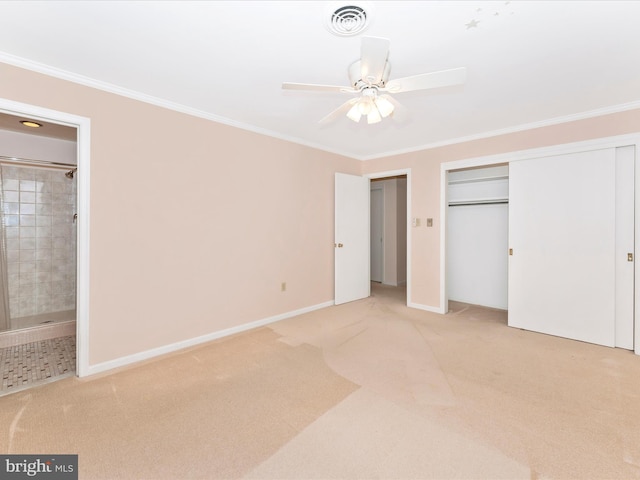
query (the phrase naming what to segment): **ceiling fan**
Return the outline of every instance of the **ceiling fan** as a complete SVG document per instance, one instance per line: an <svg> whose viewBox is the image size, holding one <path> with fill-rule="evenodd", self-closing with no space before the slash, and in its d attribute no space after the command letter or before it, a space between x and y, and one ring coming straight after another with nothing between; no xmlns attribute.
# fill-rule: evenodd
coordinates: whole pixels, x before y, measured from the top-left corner
<svg viewBox="0 0 640 480"><path fill-rule="evenodd" d="M291 90L301 90L335 92L353 94L357 95L320 120L321 124L329 122L346 112L346 117L358 123L362 116L366 116L369 124L379 123L383 118L391 116L400 105L390 94L456 85L464 83L466 76L466 68L462 67L389 80L391 67L388 59L390 42L387 38L373 37L363 37L361 47L361 58L349 66L348 71L350 86L340 86L296 83L284 82L281 88Z"/></svg>

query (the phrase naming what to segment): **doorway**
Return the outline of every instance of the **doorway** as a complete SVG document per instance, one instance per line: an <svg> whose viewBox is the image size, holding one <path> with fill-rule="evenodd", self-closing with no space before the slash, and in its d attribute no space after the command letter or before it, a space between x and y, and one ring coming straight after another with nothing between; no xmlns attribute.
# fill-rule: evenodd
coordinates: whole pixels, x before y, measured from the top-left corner
<svg viewBox="0 0 640 480"><path fill-rule="evenodd" d="M52 124L42 121L24 121L22 117L6 114L0 114L0 197L1 211L0 234L3 241L0 246L0 351L3 380L0 392L7 393L73 374L76 370L76 265L77 163L77 128Z"/></svg>
<svg viewBox="0 0 640 480"><path fill-rule="evenodd" d="M70 267L51 267L50 276L38 275L37 264L33 273L34 283L45 282L37 288L32 302L24 289L20 290L28 299L18 303L18 317L31 316L34 321L48 309L66 313L53 314L51 321L44 319L44 328L55 328L56 319L67 320L65 315L75 310L75 324L70 332L74 339L73 347L76 353L73 368L76 376L88 375L88 330L89 274L88 258L89 244L89 168L90 122L87 118L0 98L0 116L9 118L16 117L48 125L48 134L60 130L74 131L73 154L76 165L64 165L65 161L48 157L49 150L42 150L38 153L27 152L26 158L15 158L10 168L17 168L18 182L25 180L23 193L19 187L13 194L18 204L17 219L19 223L21 213L27 215L33 210L33 218L24 217L26 222L35 221L34 229L47 226L46 206L38 207L38 192L37 183L45 190L46 176L57 183L55 194L51 185L51 196L58 195L58 200L73 198L75 205L60 206L55 208L60 217L56 223L68 220L73 229L74 253L64 252L63 241L51 241L51 254L60 257L66 256L74 265ZM53 212L53 203L50 208L51 229L43 228L38 238L38 231L26 231L25 239L33 233L35 241L54 231ZM28 342L31 336L39 327L16 330ZM30 253L36 258L36 262L41 261L46 252L37 253L35 248L33 252L24 252L24 258L28 260ZM75 294L61 292L65 283L75 286ZM35 197L35 203L20 210L20 197L21 193L26 204ZM23 282L31 278L28 265L21 270L26 274ZM30 166L20 164L21 160L32 160ZM38 209L44 216L38 221L35 214ZM12 254L11 260L19 259L21 252ZM33 175L33 180L19 178ZM14 152L7 156L22 157ZM48 264L46 260L39 266L43 268ZM49 343L56 343L56 339L48 339ZM54 299L59 292L62 296ZM36 160L45 160L41 164ZM33 185L34 191L28 191ZM52 282L57 282L55 289ZM65 227L59 226L57 231Z"/></svg>
<svg viewBox="0 0 640 480"><path fill-rule="evenodd" d="M446 259L448 296L451 301L505 310L507 309L508 247L508 216L509 174L508 165L504 164L498 166L470 168L450 171L448 175L447 194L447 255Z"/></svg>
<svg viewBox="0 0 640 480"><path fill-rule="evenodd" d="M339 173L335 173L335 197L334 214L335 224L334 241L335 261L334 278L334 301L336 305L364 298L370 296L371 278L370 229L371 215L370 210L371 198L370 194L371 182L380 179L392 179L396 177L403 177L405 186L400 203L406 212L397 220L401 225L400 243L406 247L399 266L396 258L396 275L399 270L406 286L406 302L408 306L416 306L411 301L411 237L408 233L409 220L411 216L411 168L393 171L370 174L363 176Z"/></svg>
<svg viewBox="0 0 640 480"><path fill-rule="evenodd" d="M371 281L390 286L406 286L407 277L407 175L401 175L397 176L376 178L371 180L370 189L371 206L370 210L371 218L370 224L371 230L370 240L371 246L370 250L371 258L370 263Z"/></svg>

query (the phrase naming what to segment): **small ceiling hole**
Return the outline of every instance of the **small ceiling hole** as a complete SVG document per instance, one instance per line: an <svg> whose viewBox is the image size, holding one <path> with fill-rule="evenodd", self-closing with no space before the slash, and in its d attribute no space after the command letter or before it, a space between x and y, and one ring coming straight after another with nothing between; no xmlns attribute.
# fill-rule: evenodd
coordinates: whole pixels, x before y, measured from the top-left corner
<svg viewBox="0 0 640 480"><path fill-rule="evenodd" d="M329 21L329 28L332 33L341 36L350 36L355 35L363 31L367 26L367 13L363 7L352 5L338 7L331 15Z"/></svg>

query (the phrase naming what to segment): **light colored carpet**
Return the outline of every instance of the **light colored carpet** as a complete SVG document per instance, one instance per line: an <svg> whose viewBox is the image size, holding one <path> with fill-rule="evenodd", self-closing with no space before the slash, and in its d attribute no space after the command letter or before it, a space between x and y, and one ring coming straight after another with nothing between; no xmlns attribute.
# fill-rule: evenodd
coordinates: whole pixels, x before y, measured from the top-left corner
<svg viewBox="0 0 640 480"><path fill-rule="evenodd" d="M444 316L404 307L404 290L374 285L371 298L311 313L112 373L83 380L71 378L0 398L0 451L11 453L78 453L81 479L312 479L410 479L597 479L640 479L640 359L632 353L509 328L505 312L452 303L452 312Z"/></svg>

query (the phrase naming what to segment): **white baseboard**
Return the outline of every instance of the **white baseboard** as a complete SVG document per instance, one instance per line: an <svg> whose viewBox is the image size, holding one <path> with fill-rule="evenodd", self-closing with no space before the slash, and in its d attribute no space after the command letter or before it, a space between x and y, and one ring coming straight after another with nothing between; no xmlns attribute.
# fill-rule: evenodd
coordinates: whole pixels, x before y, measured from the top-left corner
<svg viewBox="0 0 640 480"><path fill-rule="evenodd" d="M177 351L224 337L273 323L275 322L334 305L334 300L292 311L233 327L208 334L152 349L89 366L86 373L83 377L97 374L169 353Z"/></svg>
<svg viewBox="0 0 640 480"><path fill-rule="evenodd" d="M406 281L402 281L395 283L385 283L384 281L379 283L383 284L381 285L396 287L406 286Z"/></svg>
<svg viewBox="0 0 640 480"><path fill-rule="evenodd" d="M440 307L436 307L409 302L407 305L409 307L431 312L441 314L445 314L446 312Z"/></svg>

